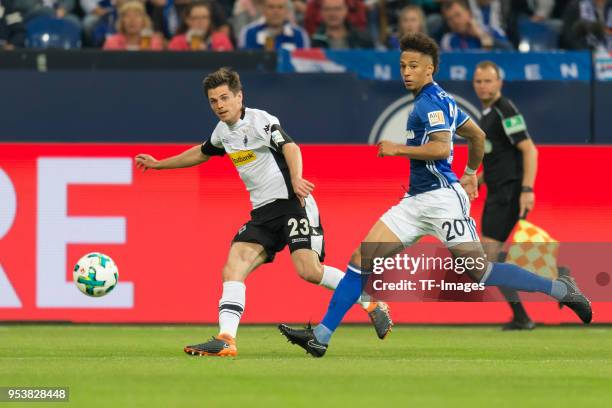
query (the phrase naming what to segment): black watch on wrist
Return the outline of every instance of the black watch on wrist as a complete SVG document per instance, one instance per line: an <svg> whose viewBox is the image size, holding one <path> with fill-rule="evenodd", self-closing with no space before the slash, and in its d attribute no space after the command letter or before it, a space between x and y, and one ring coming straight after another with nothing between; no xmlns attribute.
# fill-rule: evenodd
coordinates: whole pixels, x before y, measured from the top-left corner
<svg viewBox="0 0 612 408"><path fill-rule="evenodd" d="M533 193L534 191L533 187L527 186L523 186L522 185L521 192L526 193Z"/></svg>

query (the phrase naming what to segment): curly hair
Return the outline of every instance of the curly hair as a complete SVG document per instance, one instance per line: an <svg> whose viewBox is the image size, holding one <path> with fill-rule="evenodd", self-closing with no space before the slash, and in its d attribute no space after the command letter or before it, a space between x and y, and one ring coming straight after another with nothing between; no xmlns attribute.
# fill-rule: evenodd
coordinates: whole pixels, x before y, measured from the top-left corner
<svg viewBox="0 0 612 408"><path fill-rule="evenodd" d="M423 54L428 55L432 58L435 73L437 71L439 64L439 48L435 40L422 33L411 33L403 36L400 40L400 49L402 52L407 51L415 51Z"/></svg>

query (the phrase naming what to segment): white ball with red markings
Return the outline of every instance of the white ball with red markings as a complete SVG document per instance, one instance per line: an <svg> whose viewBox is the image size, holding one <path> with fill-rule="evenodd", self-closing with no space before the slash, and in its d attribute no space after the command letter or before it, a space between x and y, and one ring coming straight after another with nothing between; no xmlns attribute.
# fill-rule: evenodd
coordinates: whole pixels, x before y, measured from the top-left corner
<svg viewBox="0 0 612 408"><path fill-rule="evenodd" d="M73 277L75 284L80 291L88 296L97 297L105 296L114 289L118 282L119 275L117 266L113 260L107 255L95 252L84 255L76 264L73 271Z"/></svg>

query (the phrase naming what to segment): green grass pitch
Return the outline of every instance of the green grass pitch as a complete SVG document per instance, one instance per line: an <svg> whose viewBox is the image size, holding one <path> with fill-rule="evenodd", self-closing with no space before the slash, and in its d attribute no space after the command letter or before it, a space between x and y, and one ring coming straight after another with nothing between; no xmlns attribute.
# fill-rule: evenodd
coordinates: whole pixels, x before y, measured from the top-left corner
<svg viewBox="0 0 612 408"><path fill-rule="evenodd" d="M70 403L52 403L52 406L93 407L326 407L435 407L439 406L494 407L612 407L612 327L543 327L531 332L501 332L498 327L456 327L400 326L384 341L379 341L369 326L344 326L339 329L326 356L320 360L309 357L298 348L287 343L274 326L244 326L240 328L238 340L239 357L235 358L190 357L182 352L184 344L200 341L215 333L216 327L207 326L20 325L0 325L0 386L70 386ZM14 405L41 407L44 403Z"/></svg>

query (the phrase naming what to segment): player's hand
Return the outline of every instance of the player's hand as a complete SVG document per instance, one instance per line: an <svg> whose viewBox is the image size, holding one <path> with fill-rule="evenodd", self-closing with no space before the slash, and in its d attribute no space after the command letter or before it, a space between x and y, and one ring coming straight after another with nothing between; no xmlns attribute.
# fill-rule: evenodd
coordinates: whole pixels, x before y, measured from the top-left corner
<svg viewBox="0 0 612 408"><path fill-rule="evenodd" d="M293 189L301 204L303 208L305 205L304 199L314 190L315 185L307 180L300 178L293 178L292 183Z"/></svg>
<svg viewBox="0 0 612 408"><path fill-rule="evenodd" d="M135 158L136 167L144 172L149 169L159 169L159 161L152 156L147 154L138 154Z"/></svg>
<svg viewBox="0 0 612 408"><path fill-rule="evenodd" d="M397 155L397 150L398 144L389 141L383 140L385 141L382 141L377 144L378 148L378 157L390 156L394 156Z"/></svg>
<svg viewBox="0 0 612 408"><path fill-rule="evenodd" d="M478 197L478 178L476 174L470 175L465 174L460 178L460 183L466 192L471 202Z"/></svg>
<svg viewBox="0 0 612 408"><path fill-rule="evenodd" d="M520 201L519 199L520 207L519 215L522 219L526 214L526 213L532 210L534 206L535 202L535 194L532 192L522 192L520 196Z"/></svg>

